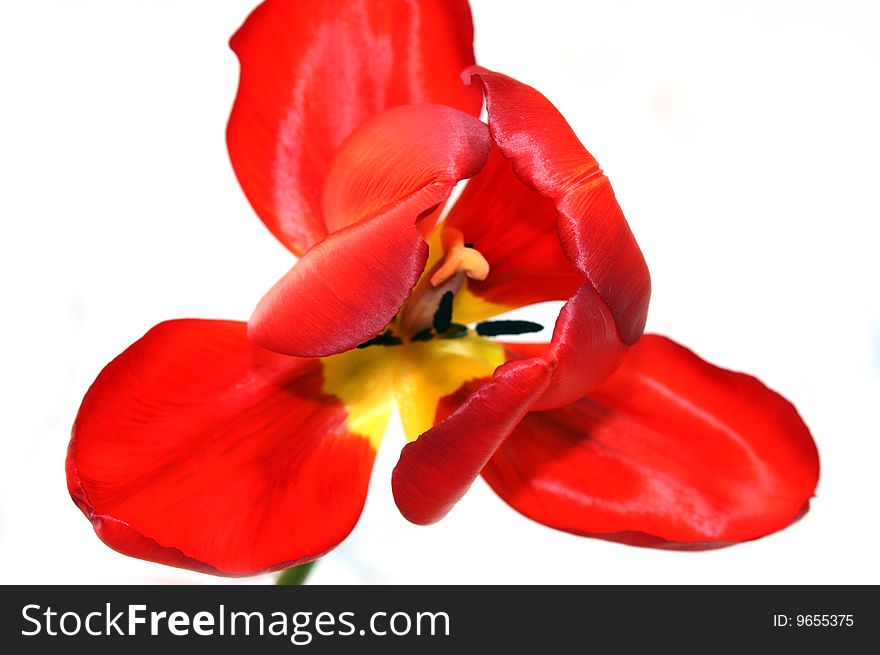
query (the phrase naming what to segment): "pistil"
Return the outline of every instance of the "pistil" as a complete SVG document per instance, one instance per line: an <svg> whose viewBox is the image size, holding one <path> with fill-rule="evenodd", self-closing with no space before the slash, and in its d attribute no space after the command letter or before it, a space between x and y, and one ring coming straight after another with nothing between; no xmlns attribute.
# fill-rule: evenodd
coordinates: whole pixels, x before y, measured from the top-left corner
<svg viewBox="0 0 880 655"><path fill-rule="evenodd" d="M442 231L441 239L445 254L438 268L432 273L430 281L433 286L437 287L458 273L464 273L472 279L483 280L489 275L489 265L486 259L470 244L465 244L462 232L454 228L447 228Z"/></svg>
<svg viewBox="0 0 880 655"><path fill-rule="evenodd" d="M398 317L398 333L411 340L419 336L423 339L427 330L434 329L439 333L445 332L451 324L453 296L463 284L465 277L478 280L484 280L489 275L489 264L483 255L470 244L465 244L461 231L453 228L447 228L442 231L441 240L445 255L420 282ZM435 316L439 318L439 329L435 322Z"/></svg>

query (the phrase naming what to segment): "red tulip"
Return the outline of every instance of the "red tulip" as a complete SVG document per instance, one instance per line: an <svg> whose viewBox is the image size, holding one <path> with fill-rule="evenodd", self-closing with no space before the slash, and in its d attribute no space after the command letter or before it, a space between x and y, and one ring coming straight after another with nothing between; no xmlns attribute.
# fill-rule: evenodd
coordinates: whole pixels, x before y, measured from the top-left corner
<svg viewBox="0 0 880 655"><path fill-rule="evenodd" d="M444 517L480 474L507 503L536 521L563 530L643 546L702 549L754 539L781 529L805 513L818 479L818 455L809 432L792 404L751 376L719 369L663 336L643 335L650 292L648 269L605 175L552 104L531 86L473 65L471 18L466 2L453 0L344 2L268 0L257 8L231 41L241 61L241 81L227 132L231 161L246 194L263 223L300 259L259 302L249 322L178 320L159 324L110 363L87 392L74 425L66 466L70 493L106 544L128 555L212 573L243 576L311 561L338 545L354 527L363 506L374 457L396 402L408 439L391 480L402 515L419 524ZM494 336L534 329L530 323L486 320L523 305L565 299L549 344L503 343ZM441 219L453 185L472 177L456 205ZM485 97L489 125L477 119Z"/></svg>

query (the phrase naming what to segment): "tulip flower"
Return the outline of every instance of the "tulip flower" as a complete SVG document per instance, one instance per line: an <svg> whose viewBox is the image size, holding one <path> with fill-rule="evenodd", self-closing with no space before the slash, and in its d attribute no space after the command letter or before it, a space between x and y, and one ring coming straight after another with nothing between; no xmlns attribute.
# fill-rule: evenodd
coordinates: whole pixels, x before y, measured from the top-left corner
<svg viewBox="0 0 880 655"><path fill-rule="evenodd" d="M750 375L719 369L665 336L643 335L650 294L649 271L606 177L555 107L531 86L475 65L468 3L459 0L381 1L267 0L254 11L230 42L241 62L241 79L226 135L231 159L243 190L263 223L299 258L262 299L248 322L184 319L158 324L105 367L86 394L75 422L67 458L69 492L106 545L131 556L216 574L249 575L312 561L341 543L361 514L375 455L396 405L407 438L391 480L396 503L405 518L424 525L443 518L481 475L503 501L538 523L569 532L641 546L700 550L756 539L785 527L805 512L818 480L818 455L808 429L791 403ZM492 319L513 309L544 301L566 301L545 343L506 342L504 335L539 330L532 322ZM454 185L470 179L454 207L448 201ZM488 122L478 119L484 99Z"/></svg>

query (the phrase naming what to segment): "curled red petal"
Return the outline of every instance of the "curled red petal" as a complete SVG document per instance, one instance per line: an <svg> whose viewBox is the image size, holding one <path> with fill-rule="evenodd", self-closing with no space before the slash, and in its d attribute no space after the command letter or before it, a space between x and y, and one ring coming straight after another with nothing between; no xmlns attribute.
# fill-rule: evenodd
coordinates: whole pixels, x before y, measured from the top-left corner
<svg viewBox="0 0 880 655"><path fill-rule="evenodd" d="M392 488L396 504L405 518L419 524L431 524L443 517L466 492L497 449L531 407L548 383L550 374L546 363L540 358L507 363L496 369L493 379L471 395L461 408L416 441L405 445L392 476Z"/></svg>
<svg viewBox="0 0 880 655"><path fill-rule="evenodd" d="M486 125L472 116L456 109L438 104L413 104L387 110L367 121L351 134L338 151L332 164L324 191L323 202L326 223L331 232L384 212L390 207L430 184L449 187L464 178L473 176L484 167L491 147L491 140Z"/></svg>
<svg viewBox="0 0 880 655"><path fill-rule="evenodd" d="M326 392L322 361L284 357L256 347L247 340L244 322L181 320L159 324L104 368L87 393L75 421L67 458L68 491L105 543L124 554L171 565L224 575L249 575L312 560L337 545L354 527L363 506L375 453L372 435L362 436L349 427L350 412L340 399Z"/></svg>
<svg viewBox="0 0 880 655"><path fill-rule="evenodd" d="M484 166L491 144L486 125L466 113L439 105L424 104L399 107L377 114L359 127L346 141L335 159L324 202L334 226L342 227L308 251L260 301L249 322L249 335L256 343L271 350L297 356L325 356L352 348L380 333L399 310L424 270L428 249L417 223L445 200L458 180L474 175Z"/></svg>
<svg viewBox="0 0 880 655"><path fill-rule="evenodd" d="M506 502L530 518L560 530L643 546L689 549L711 548L758 538L783 528L806 512L818 480L819 462L815 444L793 405L753 377L715 367L665 337L646 335L629 351L618 371L586 398L551 411L530 413L522 420L482 472L485 479Z"/></svg>
<svg viewBox="0 0 880 655"><path fill-rule="evenodd" d="M546 409L560 406L576 400L605 380L617 367L628 347L621 341L616 324L609 308L590 284L584 284L574 296L563 306L556 323L550 347L541 357L550 364L552 372L550 384L535 404L534 409Z"/></svg>
<svg viewBox="0 0 880 655"><path fill-rule="evenodd" d="M464 494L479 474L482 467L515 428L519 420L529 411L563 405L583 396L584 391L597 386L613 372L627 348L619 339L616 327L607 306L588 283L564 307L559 317L551 344L524 349L532 357L508 363L498 368L492 381L479 389L460 408L404 448L392 478L395 501L404 517L416 523L432 523L443 517Z"/></svg>
<svg viewBox="0 0 880 655"><path fill-rule="evenodd" d="M650 277L642 254L616 200L610 184L594 157L585 149L558 110L538 91L507 76L476 66L465 70L464 77L468 81L475 77L481 82L486 99L490 132L495 143L511 164L514 172L524 183L553 202L558 213L557 228L563 251L576 268L584 274L610 308L624 343L630 345L636 342L644 329L650 295Z"/></svg>
<svg viewBox="0 0 880 655"><path fill-rule="evenodd" d="M513 306L525 301L558 298L561 293L571 294L556 323L551 344L506 372L506 385L522 385L523 403L515 405L512 416L522 416L531 410L546 410L567 405L595 388L613 372L629 346L637 342L644 328L650 294L650 280L646 264L603 172L553 105L535 90L508 77L473 66L462 74L467 81L477 76L485 92L491 137L506 162L496 156L462 199L464 204L450 213L449 225L460 229L489 260L490 272L484 283L468 284L469 292ZM407 446L395 470L394 496L404 516L416 522L431 522L445 515L479 474L474 464L488 459L516 425L496 418L496 426L486 434L479 417L484 408L504 404L504 386L492 382L478 391L478 396ZM473 442L475 451L457 463L460 444ZM497 211L487 207L483 222L480 210L480 199L499 203ZM546 371L547 379L524 374L532 365Z"/></svg>
<svg viewBox="0 0 880 655"><path fill-rule="evenodd" d="M490 263L490 275L484 280L469 280L467 288L470 293L503 309L511 309L549 300L568 300L584 282L584 276L566 256L562 248L557 227L558 215L554 201L528 187L514 174L511 163L494 147L485 168L468 183L446 219L444 226L460 229L464 236Z"/></svg>
<svg viewBox="0 0 880 655"><path fill-rule="evenodd" d="M321 207L323 188L332 159L342 141L366 118L391 106L434 101L477 115L481 102L479 91L462 86L458 73L473 62L471 15L466 0L444 0L347 2L342 0L268 0L256 8L230 42L241 63L240 83L227 130L227 142L233 167L245 193L258 215L275 235L296 254L301 254L327 234Z"/></svg>

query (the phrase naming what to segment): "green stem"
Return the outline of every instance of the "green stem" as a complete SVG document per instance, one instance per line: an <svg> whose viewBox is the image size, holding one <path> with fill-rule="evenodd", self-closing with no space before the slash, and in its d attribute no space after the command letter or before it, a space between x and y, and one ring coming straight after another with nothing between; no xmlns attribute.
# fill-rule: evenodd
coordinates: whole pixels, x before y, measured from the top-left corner
<svg viewBox="0 0 880 655"><path fill-rule="evenodd" d="M276 585L300 585L304 584L317 560L283 570L277 579Z"/></svg>

